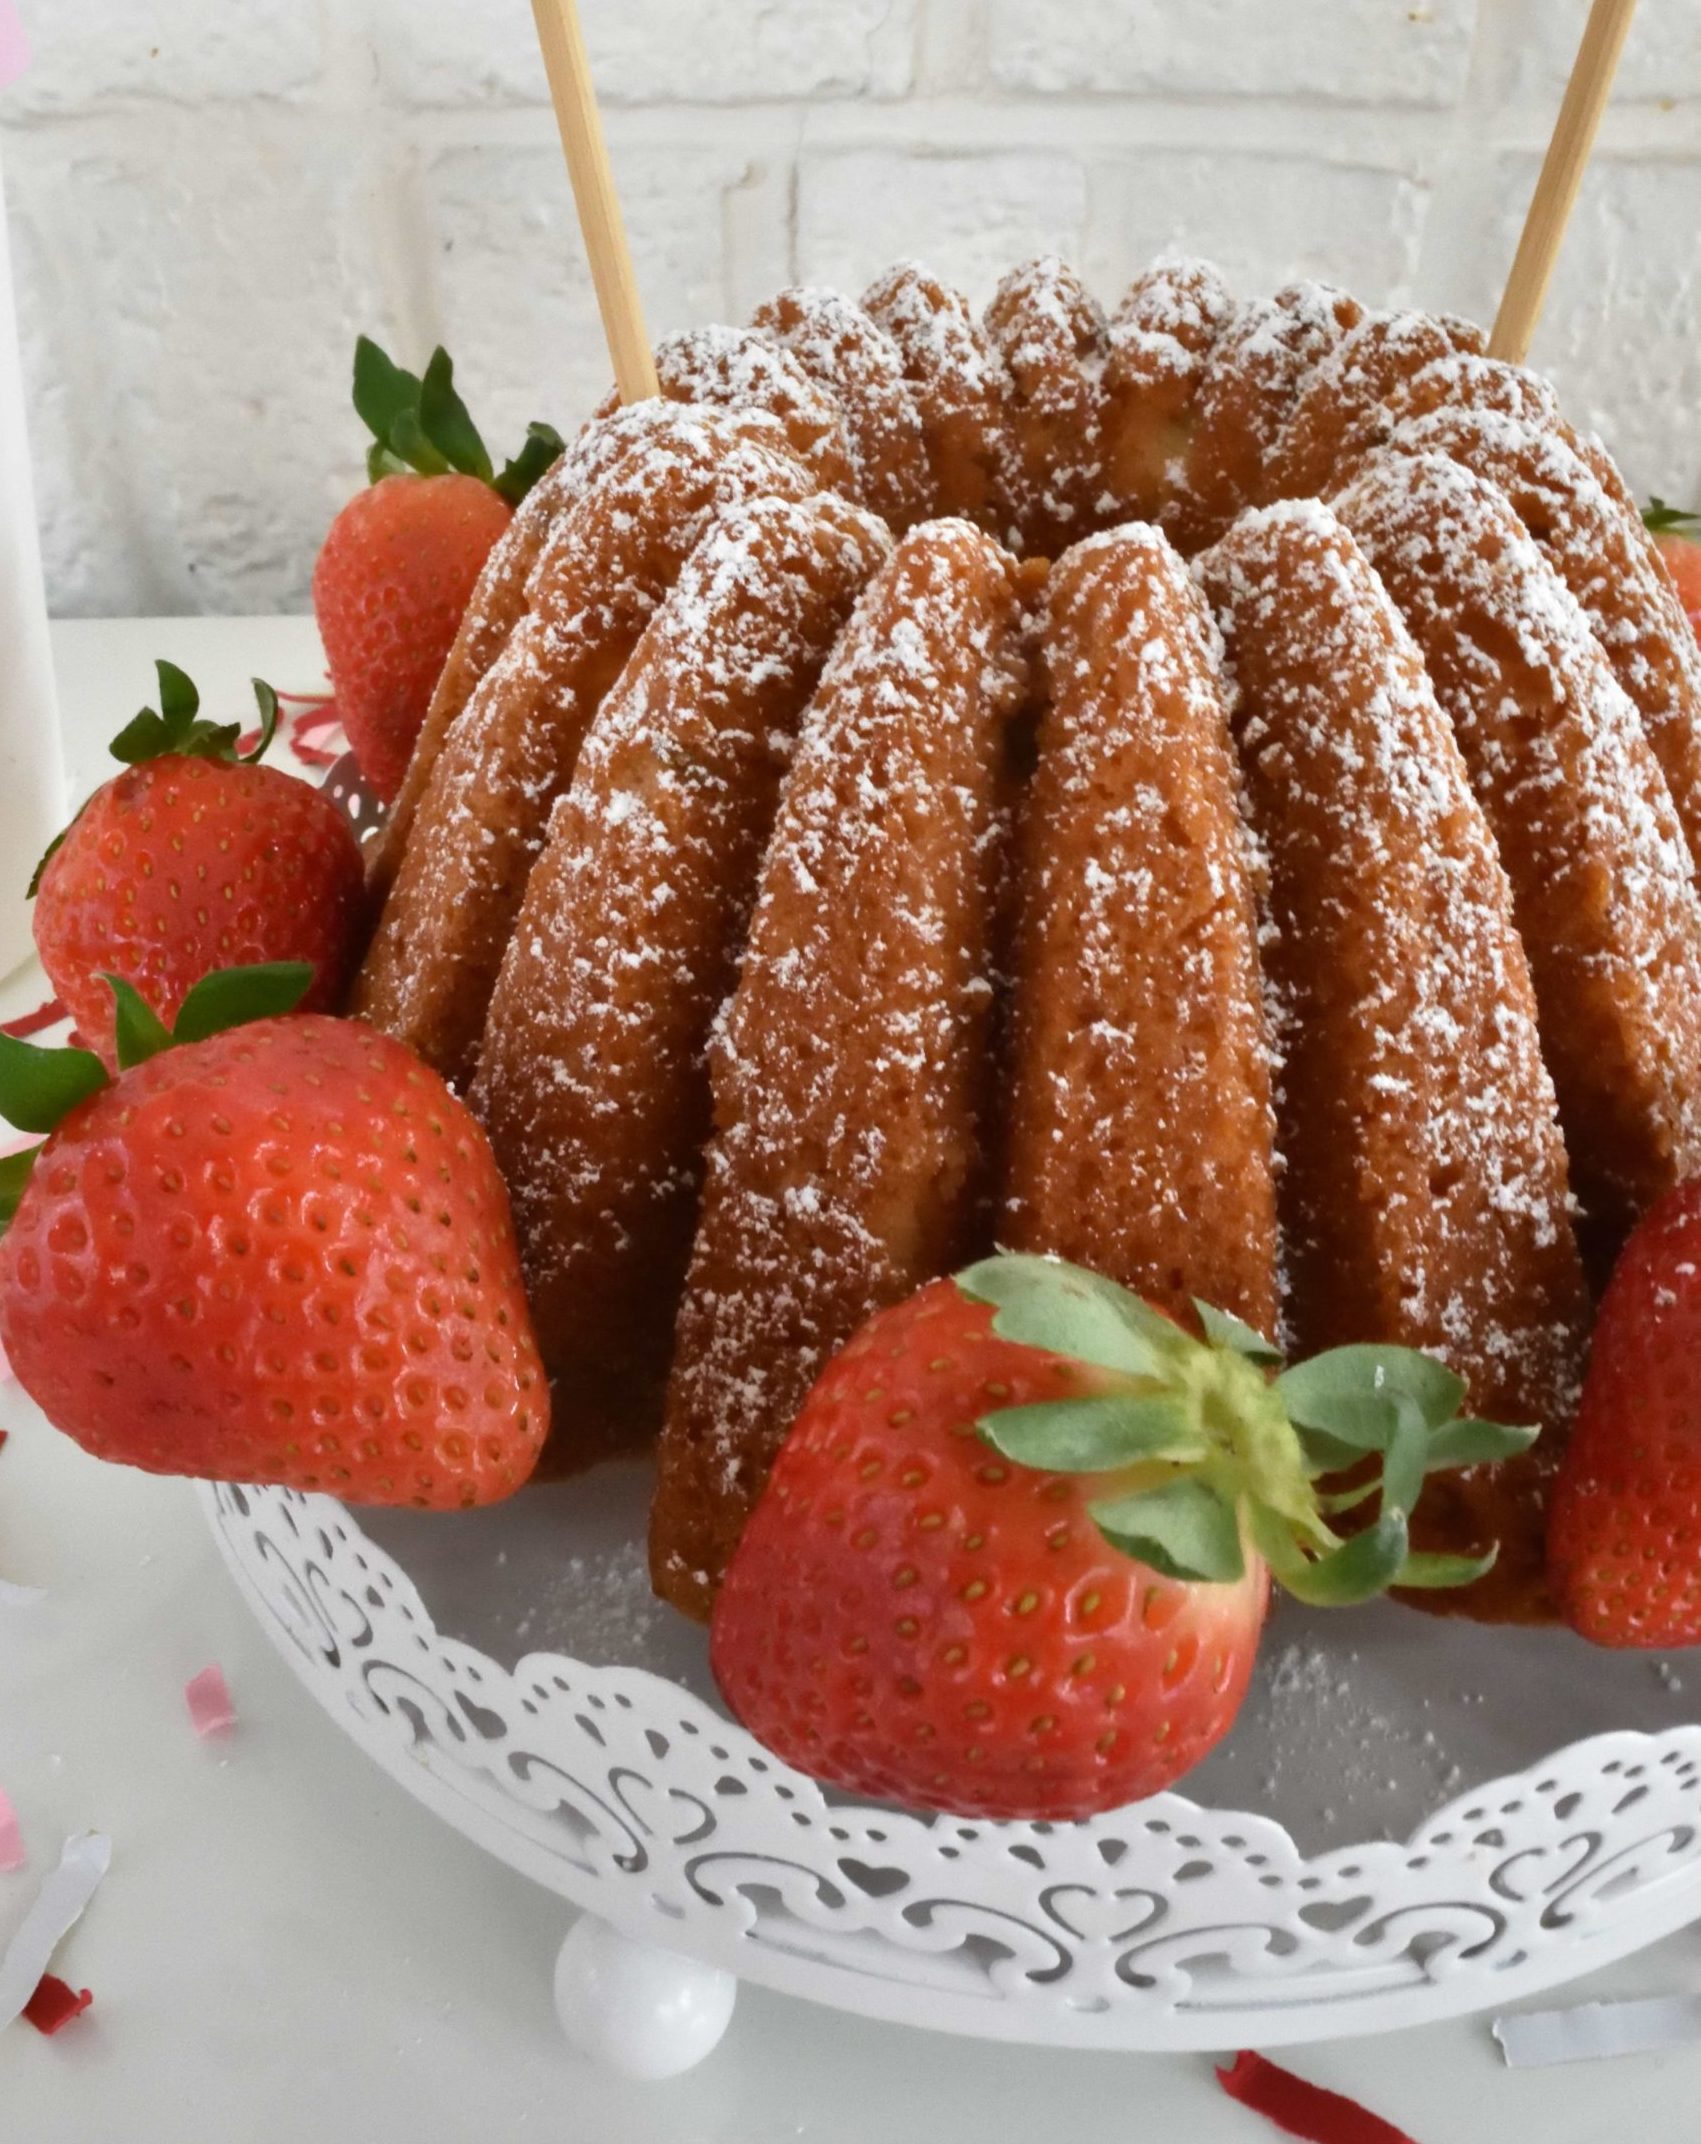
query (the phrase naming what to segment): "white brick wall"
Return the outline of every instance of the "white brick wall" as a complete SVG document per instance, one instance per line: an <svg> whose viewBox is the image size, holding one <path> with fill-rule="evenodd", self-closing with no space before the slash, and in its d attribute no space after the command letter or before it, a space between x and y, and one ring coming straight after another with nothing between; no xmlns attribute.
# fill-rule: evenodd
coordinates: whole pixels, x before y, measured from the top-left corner
<svg viewBox="0 0 1701 2144"><path fill-rule="evenodd" d="M574 423L603 389L606 367L525 0L21 0L38 61L0 106L50 587L60 613L300 607L319 534L359 474L360 441L345 390L352 339L365 326L414 361L444 338L496 446L511 447L528 416ZM581 0L644 293L655 330L745 314L766 291L799 276L858 287L893 255L918 252L983 298L1006 263L1047 246L1074 256L1108 301L1153 252L1176 243L1209 252L1247 288L1305 271L1341 279L1365 297L1491 314L1587 0L651 0ZM1537 351L1578 415L1607 432L1641 488L1701 498L1701 0L1645 0Z"/></svg>

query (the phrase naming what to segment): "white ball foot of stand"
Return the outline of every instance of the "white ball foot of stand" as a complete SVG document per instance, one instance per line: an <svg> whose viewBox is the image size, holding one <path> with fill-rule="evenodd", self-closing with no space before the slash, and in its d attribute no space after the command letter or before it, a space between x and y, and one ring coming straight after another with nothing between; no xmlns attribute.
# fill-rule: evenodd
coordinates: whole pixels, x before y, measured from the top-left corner
<svg viewBox="0 0 1701 2144"><path fill-rule="evenodd" d="M599 2065L638 2080L659 2080L689 2070L712 2052L724 2035L733 2013L738 1981L732 1973L620 1933L594 1914L584 1913L562 1943L554 1974L554 2000L563 2029L574 2049Z"/></svg>

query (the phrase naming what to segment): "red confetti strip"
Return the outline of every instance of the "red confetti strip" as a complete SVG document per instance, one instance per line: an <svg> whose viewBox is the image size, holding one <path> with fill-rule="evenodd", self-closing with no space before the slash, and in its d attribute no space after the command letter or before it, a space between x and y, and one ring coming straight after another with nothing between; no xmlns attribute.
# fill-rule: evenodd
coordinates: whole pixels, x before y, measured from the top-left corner
<svg viewBox="0 0 1701 2144"><path fill-rule="evenodd" d="M43 2035L52 2036L91 2005L92 1993L89 1989L74 1990L63 1980L50 1973L42 1977L22 2014Z"/></svg>
<svg viewBox="0 0 1701 2144"><path fill-rule="evenodd" d="M0 1025L0 1032L14 1039L25 1039L53 1025L66 1017L65 1006L55 997L28 1013Z"/></svg>
<svg viewBox="0 0 1701 2144"><path fill-rule="evenodd" d="M312 712L304 712L295 718L291 740L292 748L298 758L310 766L330 767L343 755L340 750L328 748L321 740L339 727L339 719L334 703L328 697L315 701Z"/></svg>
<svg viewBox="0 0 1701 2144"><path fill-rule="evenodd" d="M1228 2096L1258 2113L1283 2132L1311 2144L1414 2144L1407 2134L1345 2096L1314 2085L1251 2051L1241 2051L1229 2068L1216 2070L1219 2083Z"/></svg>

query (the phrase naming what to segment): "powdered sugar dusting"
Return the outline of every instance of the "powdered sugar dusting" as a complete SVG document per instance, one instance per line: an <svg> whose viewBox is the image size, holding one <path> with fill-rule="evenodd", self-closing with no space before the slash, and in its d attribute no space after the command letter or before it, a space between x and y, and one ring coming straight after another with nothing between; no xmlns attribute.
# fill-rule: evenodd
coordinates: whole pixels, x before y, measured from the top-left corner
<svg viewBox="0 0 1701 2144"><path fill-rule="evenodd" d="M964 515L994 532L1008 530L1007 473L1010 449L1005 427L1006 379L1004 369L961 294L945 286L917 263L902 263L877 280L863 296L863 307L894 342L917 398L929 460L933 512Z"/></svg>
<svg viewBox="0 0 1701 2144"><path fill-rule="evenodd" d="M837 292L819 287L794 287L780 292L756 311L752 324L784 347L810 377L836 397L844 414L851 464L851 494L901 532L929 510L922 415L895 343L864 310Z"/></svg>
<svg viewBox="0 0 1701 2144"><path fill-rule="evenodd" d="M1090 529L1101 488L1101 382L1107 351L1106 327L1100 308L1075 273L1053 255L1018 266L1002 281L985 317L986 332L1001 354L1008 382L1005 405L1009 447L1004 477L1012 543L1019 549L1049 556Z"/></svg>
<svg viewBox="0 0 1701 2144"><path fill-rule="evenodd" d="M1251 812L1269 858L1271 932L1263 949L1279 1015L1277 1107L1286 1172L1282 1194L1296 1336L1304 1349L1373 1336L1436 1349L1470 1380L1474 1405L1493 1415L1541 1422L1550 1434L1543 1456L1498 1469L1481 1485L1466 1481L1433 1522L1444 1537L1499 1535L1503 1559L1487 1587L1530 1612L1541 1601L1540 1471L1569 1421L1579 1366L1585 1308L1553 1090L1537 1044L1534 1001L1505 876L1417 652L1360 549L1323 505L1298 501L1248 513L1199 564L1242 696L1238 720Z"/></svg>
<svg viewBox="0 0 1701 2144"><path fill-rule="evenodd" d="M1701 842L1701 651L1640 517L1616 497L1566 431L1496 409L1446 407L1399 425L1390 443L1402 452L1440 451L1499 486L1583 610L1641 718L1693 853Z"/></svg>
<svg viewBox="0 0 1701 2144"><path fill-rule="evenodd" d="M356 987L353 1008L407 1042L453 1080L468 1074L490 992L555 798L565 787L595 708L710 518L724 506L759 496L806 497L816 486L771 417L654 402L618 412L585 457L596 473L541 553L530 582L528 611L450 730L419 806L415 827Z"/></svg>
<svg viewBox="0 0 1701 2144"><path fill-rule="evenodd" d="M1485 345L1481 331L1466 322L1414 312L1370 313L1351 330L1309 380L1277 447L1272 487L1276 496L1311 496L1327 488L1348 460L1387 435L1386 404L1398 383L1457 350L1480 351Z"/></svg>
<svg viewBox="0 0 1701 2144"><path fill-rule="evenodd" d="M936 521L911 532L866 593L807 714L767 859L742 974L713 1049L716 1124L669 1399L652 1546L658 1581L673 1599L701 1609L815 1368L875 1304L895 1300L961 1256L975 1203L990 1022L990 977L1005 725L1023 682L1015 641L1019 590L1009 560L967 524Z"/></svg>
<svg viewBox="0 0 1701 2144"><path fill-rule="evenodd" d="M1380 455L1334 503L1378 568L1420 644L1508 866L1578 1189L1591 1216L1615 1242L1648 1205L1701 1165L1701 910L1691 883L1691 858L1656 759L1582 612L1496 487L1442 455Z"/></svg>
<svg viewBox="0 0 1701 2144"><path fill-rule="evenodd" d="M710 1103L703 1054L711 1015L730 987L793 730L858 593L890 548L882 524L828 494L801 501L768 498L726 510L707 529L596 718L531 879L492 999L472 1104L486 1123L511 1193L540 1347L562 1390L555 1436L564 1454L596 1414L651 1428L692 1226Z"/></svg>
<svg viewBox="0 0 1701 2144"><path fill-rule="evenodd" d="M1308 380L1362 317L1362 308L1344 292L1312 281L1288 285L1271 300L1253 300L1240 308L1212 345L1200 380L1195 430L1182 481L1159 517L1182 550L1190 552L1217 538L1242 507L1267 497L1278 443Z"/></svg>
<svg viewBox="0 0 1701 2144"><path fill-rule="evenodd" d="M832 387L815 378L785 349L758 331L711 323L670 336L656 346L654 357L661 394L670 401L742 411L766 411L781 423L791 446L824 487L841 486L852 478L854 464L844 411ZM620 406L612 393L597 414L610 417Z"/></svg>
<svg viewBox="0 0 1701 2144"><path fill-rule="evenodd" d="M1258 986L1255 916L1213 622L1168 543L1156 529L1131 528L1086 540L1057 563L1043 625L1048 704L1019 844L1022 918L1018 934L1002 1238L1013 1247L1050 1251L1104 1272L1184 1315L1197 1295L1273 1333L1277 1322L1275 1201L1269 1053Z"/></svg>

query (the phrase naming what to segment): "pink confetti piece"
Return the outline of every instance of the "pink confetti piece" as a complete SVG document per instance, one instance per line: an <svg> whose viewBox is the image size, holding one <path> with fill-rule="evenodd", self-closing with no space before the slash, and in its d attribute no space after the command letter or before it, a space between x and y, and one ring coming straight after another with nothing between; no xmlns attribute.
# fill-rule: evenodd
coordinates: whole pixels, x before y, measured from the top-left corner
<svg viewBox="0 0 1701 2144"><path fill-rule="evenodd" d="M0 0L0 86L6 86L18 79L30 63L30 48L15 6L8 0Z"/></svg>
<svg viewBox="0 0 1701 2144"><path fill-rule="evenodd" d="M0 1789L0 1872L12 1873L27 1865L27 1854L17 1813L3 1789Z"/></svg>
<svg viewBox="0 0 1701 2144"><path fill-rule="evenodd" d="M3 1345L0 1345L0 1385L15 1381L15 1374L6 1355Z"/></svg>
<svg viewBox="0 0 1701 2144"><path fill-rule="evenodd" d="M196 1734L203 1739L228 1732L235 1724L236 1716L227 1683L221 1668L215 1662L200 1671L185 1685L185 1697Z"/></svg>

